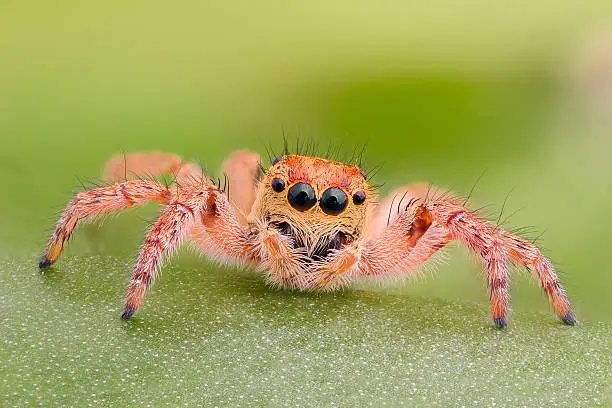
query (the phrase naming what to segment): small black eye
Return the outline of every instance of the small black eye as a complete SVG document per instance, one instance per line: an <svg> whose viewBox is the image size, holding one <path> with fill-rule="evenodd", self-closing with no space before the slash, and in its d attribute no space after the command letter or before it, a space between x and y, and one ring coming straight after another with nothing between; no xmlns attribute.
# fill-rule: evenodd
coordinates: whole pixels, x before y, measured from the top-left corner
<svg viewBox="0 0 612 408"><path fill-rule="evenodd" d="M309 184L305 183L297 183L290 188L288 194L288 200L292 207L300 211L305 211L313 207L317 202L314 190Z"/></svg>
<svg viewBox="0 0 612 408"><path fill-rule="evenodd" d="M276 192L282 192L285 188L285 184L283 180L281 179L276 178L272 180L271 185L272 189Z"/></svg>
<svg viewBox="0 0 612 408"><path fill-rule="evenodd" d="M363 204L366 198L366 196L364 192L362 191L357 191L353 196L353 203L357 205Z"/></svg>
<svg viewBox="0 0 612 408"><path fill-rule="evenodd" d="M347 198L346 193L342 190L338 188L329 188L322 194L320 202L320 206L325 213L331 215L338 215L346 208L347 204Z"/></svg>

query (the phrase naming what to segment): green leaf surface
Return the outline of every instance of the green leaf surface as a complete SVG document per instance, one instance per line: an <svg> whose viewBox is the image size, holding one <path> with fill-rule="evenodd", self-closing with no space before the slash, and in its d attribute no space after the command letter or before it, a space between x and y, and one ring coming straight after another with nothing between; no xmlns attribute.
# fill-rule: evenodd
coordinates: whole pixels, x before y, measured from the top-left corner
<svg viewBox="0 0 612 408"><path fill-rule="evenodd" d="M206 262L169 264L136 317L126 322L119 317L131 262L107 256L67 256L42 275L35 266L35 258L0 260L2 294L0 300L3 346L0 350L2 399L9 405L181 406L292 405L313 406L418 405L435 406L590 406L610 403L612 325L585 321L574 327L564 326L547 314L514 314L509 329L497 330L488 321L488 309L483 305L448 302L434 298L390 295L374 291L350 290L329 294L308 294L268 288L259 274L217 268Z"/></svg>

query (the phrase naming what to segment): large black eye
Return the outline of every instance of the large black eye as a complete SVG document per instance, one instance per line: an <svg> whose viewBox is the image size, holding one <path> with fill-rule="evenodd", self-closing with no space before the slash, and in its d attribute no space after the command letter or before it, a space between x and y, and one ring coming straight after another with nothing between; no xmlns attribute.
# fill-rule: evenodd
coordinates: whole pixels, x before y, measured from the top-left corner
<svg viewBox="0 0 612 408"><path fill-rule="evenodd" d="M361 191L357 191L353 196L353 203L357 205L359 205L363 203L365 201L366 197L365 192Z"/></svg>
<svg viewBox="0 0 612 408"><path fill-rule="evenodd" d="M297 183L290 188L288 192L288 200L292 207L300 211L305 211L313 207L316 203L316 198L315 193L313 189L309 184L305 183Z"/></svg>
<svg viewBox="0 0 612 408"><path fill-rule="evenodd" d="M325 213L331 215L337 215L341 213L347 206L347 197L346 193L342 190L338 188L329 188L322 194L320 202L320 206Z"/></svg>
<svg viewBox="0 0 612 408"><path fill-rule="evenodd" d="M272 180L271 185L272 189L276 192L282 192L285 188L285 184L283 180L281 179L276 178Z"/></svg>

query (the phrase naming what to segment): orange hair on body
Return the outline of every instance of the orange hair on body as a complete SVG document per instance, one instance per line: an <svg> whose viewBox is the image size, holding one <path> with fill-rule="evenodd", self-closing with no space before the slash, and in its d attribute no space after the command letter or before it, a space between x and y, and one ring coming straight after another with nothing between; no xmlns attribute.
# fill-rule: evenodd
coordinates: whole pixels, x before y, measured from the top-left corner
<svg viewBox="0 0 612 408"><path fill-rule="evenodd" d="M330 290L359 279L404 277L413 274L438 251L453 240L469 248L480 259L486 272L491 304L491 315L495 326L505 327L509 308L508 278L509 264L513 263L531 270L540 282L559 318L568 325L576 322L565 292L550 261L531 243L481 218L456 199L444 197L421 186L406 187L381 203L359 167L316 157L300 155L286 155L274 160L272 166L257 180L259 156L243 151L232 154L225 163L225 172L236 195L231 200L228 191L210 181L196 164L181 162L175 155L156 153L152 156L143 154L111 159L105 171L114 184L80 193L67 207L58 223L39 266L44 269L54 263L79 222L87 221L94 216L157 200L164 205L161 215L146 237L130 281L123 317L129 319L139 307L146 290L161 267L163 258L173 253L183 241L192 240L209 257L220 262L249 265L265 271L268 281L274 285L302 290ZM150 180L117 180L120 174L135 176L142 174L159 175L170 171L177 175L177 185L167 187Z"/></svg>

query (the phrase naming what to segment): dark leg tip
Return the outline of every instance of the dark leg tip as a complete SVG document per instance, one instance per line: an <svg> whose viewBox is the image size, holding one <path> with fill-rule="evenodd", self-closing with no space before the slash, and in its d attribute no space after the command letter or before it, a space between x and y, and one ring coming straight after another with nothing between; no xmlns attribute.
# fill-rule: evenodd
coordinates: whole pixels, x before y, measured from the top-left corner
<svg viewBox="0 0 612 408"><path fill-rule="evenodd" d="M561 320L566 324L571 325L575 325L577 322L577 320L573 312L573 311L570 310Z"/></svg>
<svg viewBox="0 0 612 408"><path fill-rule="evenodd" d="M131 318L135 312L135 309L130 308L126 306L123 313L122 312L121 318L126 320Z"/></svg>
<svg viewBox="0 0 612 408"><path fill-rule="evenodd" d="M44 269L50 267L53 263L48 258L44 257L40 260L38 267L39 266L40 269Z"/></svg>
<svg viewBox="0 0 612 408"><path fill-rule="evenodd" d="M507 322L505 318L506 317L498 317L493 319L494 325L498 328L502 329L507 327Z"/></svg>

